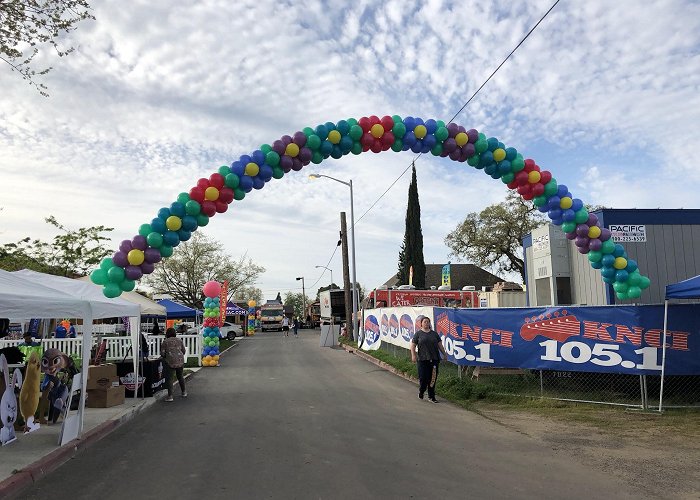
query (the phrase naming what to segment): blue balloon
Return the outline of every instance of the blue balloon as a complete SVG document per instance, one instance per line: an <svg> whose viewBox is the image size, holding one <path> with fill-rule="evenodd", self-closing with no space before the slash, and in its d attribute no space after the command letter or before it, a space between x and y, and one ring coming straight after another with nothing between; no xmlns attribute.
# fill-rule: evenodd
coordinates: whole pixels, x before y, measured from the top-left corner
<svg viewBox="0 0 700 500"><path fill-rule="evenodd" d="M151 223L151 227L153 231L158 233L163 234L165 233L167 229L165 223L165 221L159 217L152 219Z"/></svg>
<svg viewBox="0 0 700 500"><path fill-rule="evenodd" d="M353 141L351 137L347 135L344 135L341 139L339 143L339 146L343 153L348 153L346 152L352 151L351 150L353 146Z"/></svg>
<svg viewBox="0 0 700 500"><path fill-rule="evenodd" d="M240 178L245 172L245 165L244 165L239 161L234 161L231 165L231 172L235 174Z"/></svg>
<svg viewBox="0 0 700 500"><path fill-rule="evenodd" d="M493 175L497 170L497 164L493 162L491 162L484 167L484 172L489 175Z"/></svg>
<svg viewBox="0 0 700 500"><path fill-rule="evenodd" d="M177 232L167 230L163 236L163 240L165 245L172 246L176 246L179 244L180 240L179 236Z"/></svg>
<svg viewBox="0 0 700 500"><path fill-rule="evenodd" d="M575 212L571 209L567 209L562 212L562 219L567 222L572 221L575 219Z"/></svg>
<svg viewBox="0 0 700 500"><path fill-rule="evenodd" d="M559 226L564 222L561 218L556 218L558 219L554 219L550 222L553 224Z"/></svg>
<svg viewBox="0 0 700 500"><path fill-rule="evenodd" d="M253 162L257 164L258 166L262 166L264 164L265 160L265 154L260 150L255 150L252 154L252 158Z"/></svg>
<svg viewBox="0 0 700 500"><path fill-rule="evenodd" d="M615 274L615 280L619 282L623 282L628 280L629 274L626 270L622 269L621 270L617 270Z"/></svg>
<svg viewBox="0 0 700 500"><path fill-rule="evenodd" d="M253 187L253 180L250 176L246 175L242 175L240 178L239 187L241 189L246 193L251 191Z"/></svg>
<svg viewBox="0 0 700 500"><path fill-rule="evenodd" d="M547 206L551 209L560 209L560 202L561 200L559 196L555 195L553 195L548 199Z"/></svg>
<svg viewBox="0 0 700 500"><path fill-rule="evenodd" d="M489 151L492 152L499 148L499 142L497 138L492 137L487 140L488 148Z"/></svg>
<svg viewBox="0 0 700 500"><path fill-rule="evenodd" d="M181 228L178 232L177 230L178 237L180 241L188 241L191 237L191 231L186 230Z"/></svg>
<svg viewBox="0 0 700 500"><path fill-rule="evenodd" d="M334 144L327 140L324 140L321 144L319 151L325 156L329 156L333 150L333 145Z"/></svg>
<svg viewBox="0 0 700 500"><path fill-rule="evenodd" d="M257 176L253 178L253 188L257 190L261 189L264 187L265 183L262 179Z"/></svg>
<svg viewBox="0 0 700 500"><path fill-rule="evenodd" d="M158 210L158 217L165 221L166 220L171 216L170 209L164 207Z"/></svg>
<svg viewBox="0 0 700 500"><path fill-rule="evenodd" d="M410 117L405 117L403 121L407 131L413 131L416 125L416 122L414 118L409 116ZM404 140L405 142L405 138L404 136Z"/></svg>
<svg viewBox="0 0 700 500"><path fill-rule="evenodd" d="M609 266L605 266L603 263L603 267L601 270L601 276L608 278L614 279L616 271L618 271L613 267ZM601 262L602 264L602 259Z"/></svg>
<svg viewBox="0 0 700 500"><path fill-rule="evenodd" d="M605 267L607 267L612 268L615 260L614 256L610 254L606 254L602 257L601 261Z"/></svg>
<svg viewBox="0 0 700 500"><path fill-rule="evenodd" d="M433 135L426 135L423 140L424 145L428 146L430 150L431 149L437 144L437 140L435 136Z"/></svg>
<svg viewBox="0 0 700 500"><path fill-rule="evenodd" d="M493 154L491 151L486 151L480 155L480 165L484 166L484 167L493 163L494 163Z"/></svg>
<svg viewBox="0 0 700 500"><path fill-rule="evenodd" d="M510 161L514 160L517 156L517 150L514 148L510 147L505 149L506 153L506 155L505 159L509 161Z"/></svg>
<svg viewBox="0 0 700 500"><path fill-rule="evenodd" d="M425 141L425 138L421 140L422 142L422 147L420 152L424 154L426 154L430 152L432 148L432 147L428 145Z"/></svg>
<svg viewBox="0 0 700 500"><path fill-rule="evenodd" d="M403 138L403 142L405 147L406 145L409 149L410 148L416 143L417 139L414 134L413 131L407 131Z"/></svg>
<svg viewBox="0 0 700 500"><path fill-rule="evenodd" d="M264 182L267 182L271 180L273 173L273 168L267 164L263 164L260 168L260 171L258 175Z"/></svg>
<svg viewBox="0 0 700 500"><path fill-rule="evenodd" d="M183 217L185 214L185 205L182 203L176 201L171 204L170 209L169 209L171 214L179 217Z"/></svg>
<svg viewBox="0 0 700 500"><path fill-rule="evenodd" d="M572 200L572 205L571 209L575 212L579 211L582 207L583 209L583 202L579 199L576 198Z"/></svg>
<svg viewBox="0 0 700 500"><path fill-rule="evenodd" d="M547 205L547 203L545 203L545 204L539 207L537 207L538 211L542 213L547 213L549 209Z"/></svg>
<svg viewBox="0 0 700 500"><path fill-rule="evenodd" d="M602 262L600 261L596 262L591 262L590 264L593 269L601 269L603 266Z"/></svg>
<svg viewBox="0 0 700 500"><path fill-rule="evenodd" d="M423 145L422 140L418 139L417 139L415 143L411 146L411 151L415 153L419 153L422 151Z"/></svg>
<svg viewBox="0 0 700 500"><path fill-rule="evenodd" d="M239 159L240 163L244 166L244 169L246 165L252 162L252 158L248 155L242 155Z"/></svg>
<svg viewBox="0 0 700 500"><path fill-rule="evenodd" d="M182 229L189 231L195 231L198 227L197 219L193 216L189 215L185 215L182 219Z"/></svg>
<svg viewBox="0 0 700 500"><path fill-rule="evenodd" d="M327 122L323 125L325 126L327 131L329 132L336 129L336 125L332 122Z"/></svg>
<svg viewBox="0 0 700 500"><path fill-rule="evenodd" d="M331 157L335 159L339 159L343 157L343 152L339 145L335 144L337 145L334 145L330 154Z"/></svg>
<svg viewBox="0 0 700 500"><path fill-rule="evenodd" d="M560 184L562 185L558 185L558 189L557 194L560 198L562 198L566 196L568 192L568 189L566 185Z"/></svg>
<svg viewBox="0 0 700 500"><path fill-rule="evenodd" d="M429 134L434 134L434 133L437 129L437 122L433 119L427 119L424 124L427 130L428 135Z"/></svg>
<svg viewBox="0 0 700 500"><path fill-rule="evenodd" d="M603 276L602 281L609 284L613 284L615 281L615 279L613 278L604 277Z"/></svg>
<svg viewBox="0 0 700 500"><path fill-rule="evenodd" d="M638 269L638 265L636 261L632 259L628 259L627 261L627 265L625 269L628 273L631 273Z"/></svg>
<svg viewBox="0 0 700 500"><path fill-rule="evenodd" d="M622 257L624 254L625 253L624 248L621 244L617 243L619 244L615 244L615 248L612 254L613 255L616 257Z"/></svg>
<svg viewBox="0 0 700 500"><path fill-rule="evenodd" d="M503 160L500 162L498 162L498 171L502 176L511 172L511 165L509 161L507 160Z"/></svg>
<svg viewBox="0 0 700 500"><path fill-rule="evenodd" d="M349 134L350 127L349 123L345 120L341 120L337 123L336 128L342 136L347 136L348 132Z"/></svg>
<svg viewBox="0 0 700 500"><path fill-rule="evenodd" d="M548 217L553 220L562 218L562 210L558 208L554 209L550 209L548 212Z"/></svg>

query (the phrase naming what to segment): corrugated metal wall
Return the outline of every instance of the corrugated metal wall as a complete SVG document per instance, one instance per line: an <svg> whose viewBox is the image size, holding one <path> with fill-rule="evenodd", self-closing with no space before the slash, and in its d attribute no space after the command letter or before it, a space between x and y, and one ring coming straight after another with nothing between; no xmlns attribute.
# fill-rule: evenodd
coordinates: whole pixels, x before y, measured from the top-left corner
<svg viewBox="0 0 700 500"><path fill-rule="evenodd" d="M607 305L606 290L606 284L603 282L599 271L592 268L586 255L582 255L576 250L576 246L571 241L569 247L569 251L571 271L572 302L575 304L586 305Z"/></svg>

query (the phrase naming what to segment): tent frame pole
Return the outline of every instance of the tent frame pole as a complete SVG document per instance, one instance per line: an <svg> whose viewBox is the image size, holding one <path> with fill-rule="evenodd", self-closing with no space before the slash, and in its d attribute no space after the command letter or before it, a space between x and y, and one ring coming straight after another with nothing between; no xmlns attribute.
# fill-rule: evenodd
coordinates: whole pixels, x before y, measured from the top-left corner
<svg viewBox="0 0 700 500"><path fill-rule="evenodd" d="M669 300L665 298L664 309L664 321L663 328L662 351L662 355L661 378L660 384L659 403L659 413L663 412L663 403L664 381L665 375L666 353L667 328L668 326L668 308Z"/></svg>

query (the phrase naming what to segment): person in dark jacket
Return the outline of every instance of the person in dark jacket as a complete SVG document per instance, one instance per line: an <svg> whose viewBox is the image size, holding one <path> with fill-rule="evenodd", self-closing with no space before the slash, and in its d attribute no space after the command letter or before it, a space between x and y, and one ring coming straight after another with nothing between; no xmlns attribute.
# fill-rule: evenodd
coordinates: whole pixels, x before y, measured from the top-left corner
<svg viewBox="0 0 700 500"><path fill-rule="evenodd" d="M188 397L183 374L185 347L181 340L177 338L177 334L175 328L167 328L165 338L161 345L161 353L165 367L165 371L166 385L168 394L165 400L167 402L173 402L173 373L177 378L180 386L182 398Z"/></svg>
<svg viewBox="0 0 700 500"><path fill-rule="evenodd" d="M431 327L431 320L425 316L420 319L420 329L417 330L411 342L410 348L412 361L417 363L418 372L420 385L418 398L424 399L424 394L427 387L429 402L438 403L435 396L435 387L440 360L440 353L442 353L443 359L446 359L447 355L439 335Z"/></svg>

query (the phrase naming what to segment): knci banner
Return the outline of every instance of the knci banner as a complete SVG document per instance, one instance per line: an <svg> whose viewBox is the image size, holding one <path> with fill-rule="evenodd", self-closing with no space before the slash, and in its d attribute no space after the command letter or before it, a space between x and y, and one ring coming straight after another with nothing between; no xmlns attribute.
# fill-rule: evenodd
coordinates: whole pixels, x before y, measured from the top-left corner
<svg viewBox="0 0 700 500"><path fill-rule="evenodd" d="M434 308L434 330L441 336L450 361L460 365L476 365L532 369L635 374L660 374L662 361L663 305L653 306L611 306L494 309L458 309ZM700 375L700 305L682 304L669 307L665 374L670 375Z"/></svg>
<svg viewBox="0 0 700 500"><path fill-rule="evenodd" d="M397 307L395 308L382 308L365 310L364 341L361 347L364 350L376 350L380 348L382 341L405 348L410 350L410 342L420 325L416 325L417 317L426 316L433 322L433 307Z"/></svg>

